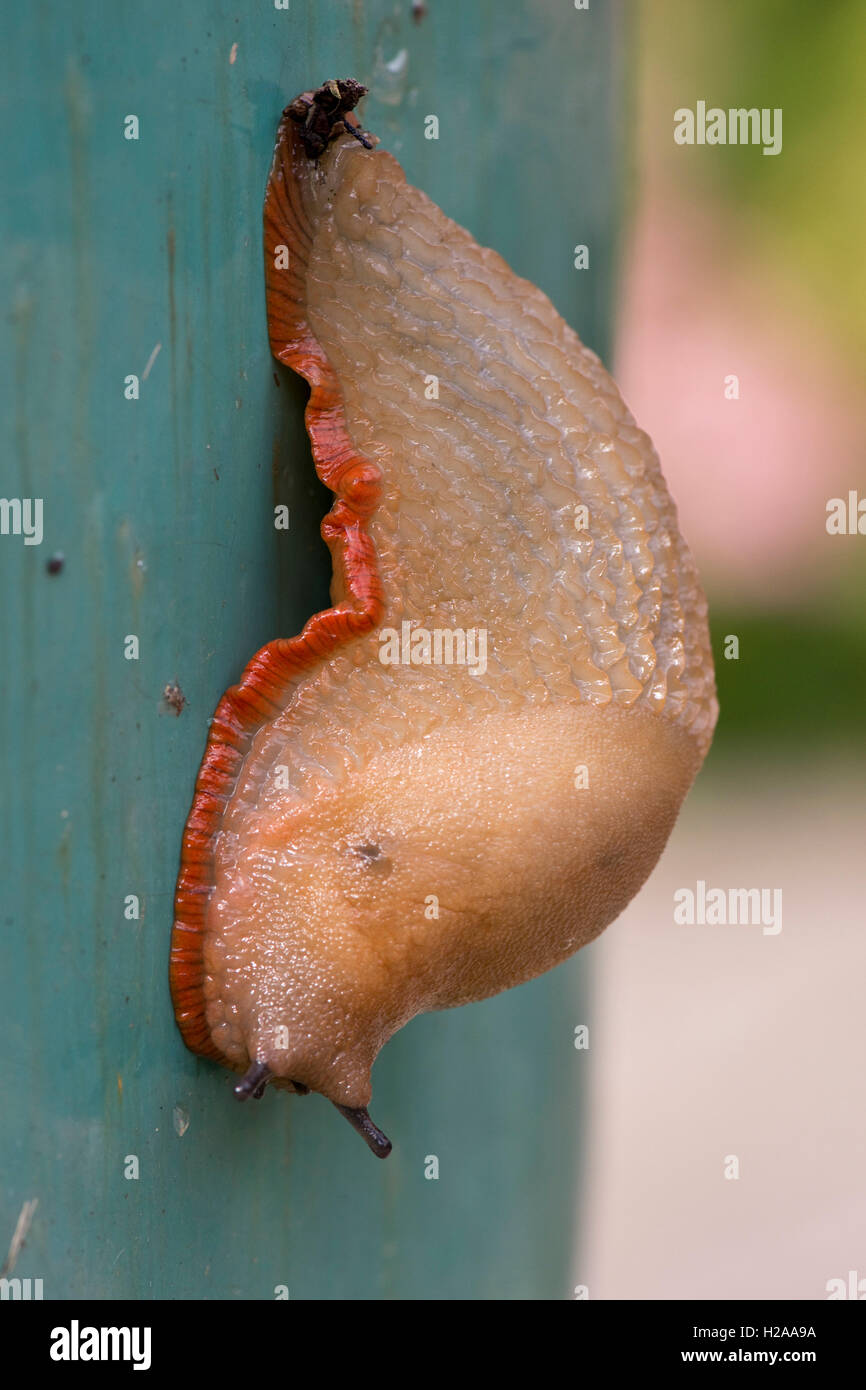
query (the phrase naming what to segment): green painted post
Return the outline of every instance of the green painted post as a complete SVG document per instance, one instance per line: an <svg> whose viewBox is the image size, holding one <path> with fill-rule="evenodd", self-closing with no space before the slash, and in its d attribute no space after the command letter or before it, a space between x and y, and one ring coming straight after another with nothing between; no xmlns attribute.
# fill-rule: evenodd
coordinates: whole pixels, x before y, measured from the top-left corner
<svg viewBox="0 0 866 1390"><path fill-rule="evenodd" d="M262 198L278 114L288 98L330 76L355 76L372 86L362 117L435 201L546 291L589 344L606 354L620 160L618 50L611 5L429 1L427 18L413 23L409 0L291 0L290 5L118 0L110 9L91 0L74 6L19 6L5 16L9 75L2 89L5 232L1 244L9 347L3 379L3 496L44 499L42 545L0 535L4 729L0 1261L25 1202L39 1201L14 1274L43 1280L45 1298L271 1298L280 1284L296 1299L567 1298L578 1181L583 1055L572 1047L573 1028L587 1015L582 960L486 1004L416 1020L389 1044L375 1068L375 1115L396 1142L393 1157L379 1164L324 1101L269 1095L261 1106L236 1106L227 1073L188 1054L175 1029L167 991L167 956L179 843L210 716L219 696L263 641L292 633L327 599L329 561L317 529L329 499L314 480L300 415L305 392L269 359L260 243ZM187 699L179 717L161 704L162 688L176 679ZM291 506L289 535L273 531L274 501ZM590 271L574 270L575 244L590 246ZM426 114L440 116L440 140L424 140ZM124 398L128 376L140 377L140 399ZM425 1179L425 1157L437 1155L439 1180ZM124 138L127 116L138 116L139 139ZM138 660L125 659L129 636L138 637ZM56 575L45 564L58 551L66 558Z"/></svg>

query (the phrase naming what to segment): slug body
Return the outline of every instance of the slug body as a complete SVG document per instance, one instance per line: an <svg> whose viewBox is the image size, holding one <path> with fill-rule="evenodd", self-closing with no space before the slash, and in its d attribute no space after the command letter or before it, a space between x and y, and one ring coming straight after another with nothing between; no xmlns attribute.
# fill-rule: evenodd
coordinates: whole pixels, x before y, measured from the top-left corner
<svg viewBox="0 0 866 1390"><path fill-rule="evenodd" d="M385 1041L419 1012L461 1006L525 981L561 963L615 919L651 873L712 738L717 710L704 598L650 440L634 423L612 379L545 298L408 183L395 158L360 141L347 118L315 160L289 107L280 129L265 203L265 238L269 329L273 354L311 383L307 422L318 472L337 497L322 530L335 559L331 609L311 619L299 638L277 640L257 654L216 712L185 835L172 950L172 987L178 1021L189 1047L248 1075L251 1094L264 1078L291 1090L316 1090L355 1115L370 1101L370 1068Z"/></svg>

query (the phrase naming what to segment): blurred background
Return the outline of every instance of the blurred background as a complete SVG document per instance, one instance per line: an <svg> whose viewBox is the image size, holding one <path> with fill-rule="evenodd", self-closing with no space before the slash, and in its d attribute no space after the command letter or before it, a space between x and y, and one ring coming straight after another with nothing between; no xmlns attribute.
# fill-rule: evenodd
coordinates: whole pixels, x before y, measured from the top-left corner
<svg viewBox="0 0 866 1390"><path fill-rule="evenodd" d="M863 70L866 63L866 9L854 0L814 6L806 0L646 0L630 38L635 137L617 319L615 371L626 401L655 442L708 594L721 709L715 743L659 867L621 920L591 949L592 984L588 1161L575 1280L599 1298L823 1298L830 1279L866 1278L866 1110L862 1089L866 1052L864 894L864 684L866 680L866 537L826 532L828 499L866 496L864 364L866 357L866 298ZM754 146L677 145L672 114L701 100L709 107L783 108L783 151L770 157ZM675 925L672 894L700 880L709 887L782 889L783 930L766 936L758 925ZM739 638L738 660L724 657L730 635Z"/></svg>

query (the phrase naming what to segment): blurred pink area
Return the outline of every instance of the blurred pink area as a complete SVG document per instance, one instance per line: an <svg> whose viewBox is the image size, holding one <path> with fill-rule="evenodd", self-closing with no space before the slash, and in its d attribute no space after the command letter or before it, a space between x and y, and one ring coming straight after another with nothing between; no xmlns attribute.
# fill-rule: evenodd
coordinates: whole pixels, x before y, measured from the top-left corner
<svg viewBox="0 0 866 1390"><path fill-rule="evenodd" d="M616 366L617 379L630 409L655 442L687 538L706 583L727 599L761 604L792 601L813 593L816 581L831 583L847 557L838 541L829 550L825 525L827 500L864 483L863 443L866 423L862 390L807 297L752 252L748 230L703 199L698 207L650 165L626 260ZM739 399L725 399L726 378L733 374L739 379Z"/></svg>

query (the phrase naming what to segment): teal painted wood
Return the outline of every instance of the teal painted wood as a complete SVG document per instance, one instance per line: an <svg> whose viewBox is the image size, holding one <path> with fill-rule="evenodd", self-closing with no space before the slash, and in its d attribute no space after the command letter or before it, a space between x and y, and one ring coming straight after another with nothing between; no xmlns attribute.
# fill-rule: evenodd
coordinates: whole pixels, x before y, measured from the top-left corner
<svg viewBox="0 0 866 1390"><path fill-rule="evenodd" d="M260 244L261 204L277 117L287 98L331 75L354 75L374 87L363 117L435 201L545 289L589 344L606 353L618 171L616 40L610 6L430 2L428 19L414 25L406 3L208 3L180 0L18 7L5 15L10 76L1 92L7 209L2 255L10 349L3 378L3 495L44 498L43 544L1 536L4 768L0 1258L25 1200L39 1203L15 1274L43 1278L46 1298L269 1298L284 1284L293 1298L566 1298L578 1173L582 1058L571 1037L586 1012L584 960L490 1002L415 1021L387 1046L375 1069L374 1115L396 1142L393 1157L381 1164L322 1099L269 1095L261 1105L237 1107L226 1071L192 1058L176 1033L167 992L167 956L179 843L210 716L220 694L265 640L294 633L327 596L329 561L317 529L329 498L314 480L300 415L305 392L268 357ZM188 700L179 718L160 707L162 687L176 678ZM124 376L142 373L160 344L138 401L124 400ZM275 499L292 508L287 537L271 527ZM573 270L575 243L591 246L591 271ZM141 896L141 920L124 920L124 898ZM440 116L439 142L423 139L426 114ZM62 573L50 577L44 564L55 550L66 554ZM122 138L126 115L140 117L140 140ZM140 638L140 660L123 659L127 634ZM440 1158L439 1181L424 1179L426 1155ZM124 1178L126 1155L139 1157L139 1180Z"/></svg>

